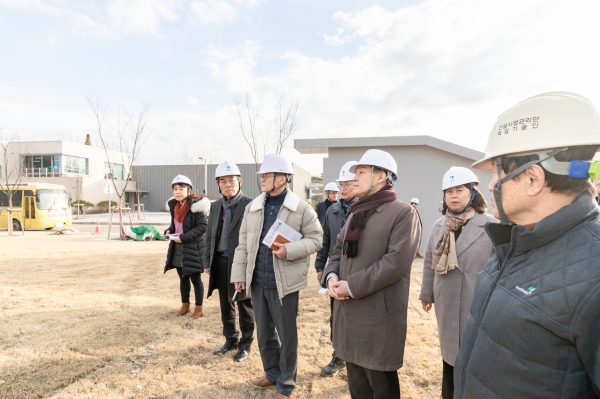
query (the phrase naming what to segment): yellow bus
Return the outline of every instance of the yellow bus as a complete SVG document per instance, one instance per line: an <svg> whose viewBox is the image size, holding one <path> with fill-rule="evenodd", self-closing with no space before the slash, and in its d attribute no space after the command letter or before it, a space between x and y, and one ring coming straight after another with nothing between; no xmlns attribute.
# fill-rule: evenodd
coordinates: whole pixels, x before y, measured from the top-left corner
<svg viewBox="0 0 600 399"><path fill-rule="evenodd" d="M12 197L12 209L21 208L21 212L13 212L12 215L13 230L20 231L24 228L26 230L34 230L44 229L48 230L53 228L72 224L72 213L70 201L66 188L62 185L43 183L22 183L16 187ZM6 193L0 191L0 229L7 229L8 215L8 199Z"/></svg>

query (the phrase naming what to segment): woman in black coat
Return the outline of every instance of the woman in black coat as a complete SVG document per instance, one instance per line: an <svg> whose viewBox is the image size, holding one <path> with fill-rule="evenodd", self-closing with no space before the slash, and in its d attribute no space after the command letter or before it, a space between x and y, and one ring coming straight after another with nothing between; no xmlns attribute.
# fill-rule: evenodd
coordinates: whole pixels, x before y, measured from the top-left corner
<svg viewBox="0 0 600 399"><path fill-rule="evenodd" d="M190 179L182 175L178 175L172 182L172 186L174 197L167 201L167 207L171 214L171 226L165 231L165 235L170 236L170 240L164 272L176 268L180 281L180 289L182 304L181 308L175 315L180 316L189 313L191 284L194 286L195 300L195 308L191 318L196 319L202 316L203 286L200 276L203 271L202 253L204 245L204 237L207 226L207 214L211 204L208 199L192 193L193 187Z"/></svg>

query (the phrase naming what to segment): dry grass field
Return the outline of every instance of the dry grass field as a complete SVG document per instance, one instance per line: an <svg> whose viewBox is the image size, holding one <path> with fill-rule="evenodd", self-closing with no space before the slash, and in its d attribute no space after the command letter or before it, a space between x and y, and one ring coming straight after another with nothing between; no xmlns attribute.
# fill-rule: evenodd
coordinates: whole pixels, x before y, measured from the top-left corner
<svg viewBox="0 0 600 399"><path fill-rule="evenodd" d="M122 242L101 240L92 235L54 236L42 232L20 237L0 237L0 253L2 260L0 271L0 398L272 398L275 390L256 390L244 384L245 379L262 373L260 357L255 344L247 362L234 364L230 355L214 356L211 351L223 344L217 294L204 301L205 316L198 320L172 316L180 304L177 274L173 271L163 275L166 244L162 242ZM330 360L331 350L328 322L328 297L319 295L314 270L310 270L309 287L301 292L299 325L300 333L297 398L349 398L345 371L333 378L319 378L320 368ZM413 265L409 324L404 366L400 371L402 398L440 398L441 364L434 315L423 313L418 300L422 262L417 260Z"/></svg>

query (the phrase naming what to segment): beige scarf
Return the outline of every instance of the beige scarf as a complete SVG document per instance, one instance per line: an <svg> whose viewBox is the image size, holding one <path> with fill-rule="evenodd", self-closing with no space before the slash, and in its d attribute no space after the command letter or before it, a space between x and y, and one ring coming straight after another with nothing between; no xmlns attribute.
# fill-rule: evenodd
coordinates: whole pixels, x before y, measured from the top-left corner
<svg viewBox="0 0 600 399"><path fill-rule="evenodd" d="M454 232L464 225L475 216L475 210L471 207L469 210L458 215L452 215L452 212L448 209L445 216L446 229L436 246L434 252L432 264L431 268L438 274L446 274L450 271L458 267L458 263L455 242L455 236Z"/></svg>

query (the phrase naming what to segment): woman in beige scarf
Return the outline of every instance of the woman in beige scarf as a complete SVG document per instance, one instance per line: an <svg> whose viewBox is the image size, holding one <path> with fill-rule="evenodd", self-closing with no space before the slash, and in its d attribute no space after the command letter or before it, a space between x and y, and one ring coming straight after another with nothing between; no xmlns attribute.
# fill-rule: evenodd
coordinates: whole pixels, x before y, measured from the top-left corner
<svg viewBox="0 0 600 399"><path fill-rule="evenodd" d="M483 196L478 190L478 179L470 169L459 167L452 167L446 173L442 181L443 201L442 217L435 222L432 228L427 245L424 259L423 276L420 298L423 308L428 313L434 303L443 362L442 398L453 398L453 365L458 352L463 331L471 306L477 273L482 270L492 251L492 244L484 230L485 223L498 221L487 213L487 205Z"/></svg>

